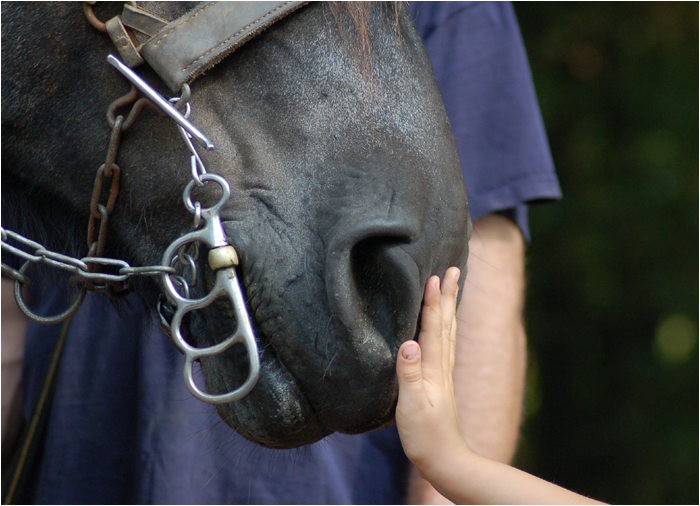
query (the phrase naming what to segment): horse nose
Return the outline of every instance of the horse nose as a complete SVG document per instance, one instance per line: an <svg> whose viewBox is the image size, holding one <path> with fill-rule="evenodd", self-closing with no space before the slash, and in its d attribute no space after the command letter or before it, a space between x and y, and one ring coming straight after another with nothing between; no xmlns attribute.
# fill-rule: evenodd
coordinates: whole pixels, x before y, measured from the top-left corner
<svg viewBox="0 0 700 506"><path fill-rule="evenodd" d="M414 336L423 294L418 266L409 253L411 241L417 234L418 224L405 219L390 221L385 218L377 218L349 228L336 235L330 243L327 251L326 284L331 309L345 331L347 341L360 356L363 363L383 368L388 367L392 376L396 351L402 342Z"/></svg>

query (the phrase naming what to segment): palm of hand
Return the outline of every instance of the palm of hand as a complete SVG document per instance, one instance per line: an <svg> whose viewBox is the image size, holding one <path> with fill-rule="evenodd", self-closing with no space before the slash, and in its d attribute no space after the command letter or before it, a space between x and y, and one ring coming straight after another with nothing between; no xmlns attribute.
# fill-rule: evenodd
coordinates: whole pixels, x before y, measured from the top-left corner
<svg viewBox="0 0 700 506"><path fill-rule="evenodd" d="M449 465L449 455L459 448L466 445L459 428L453 388L452 371L454 367L456 339L456 304L458 269L452 268L446 272L441 288L437 277L430 278L426 286L419 342L420 348L412 341L403 344L397 362L397 373L399 377L399 399L396 411L396 421L404 450L421 475L427 478L435 473L439 473L442 466Z"/></svg>

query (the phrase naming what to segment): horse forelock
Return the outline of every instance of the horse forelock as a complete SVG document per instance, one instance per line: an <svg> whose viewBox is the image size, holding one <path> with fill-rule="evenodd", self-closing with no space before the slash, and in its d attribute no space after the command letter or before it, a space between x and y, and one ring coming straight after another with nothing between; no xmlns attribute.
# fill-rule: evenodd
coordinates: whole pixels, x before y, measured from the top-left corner
<svg viewBox="0 0 700 506"><path fill-rule="evenodd" d="M388 9L393 16L393 29L396 35L395 41L398 45L399 27L399 18L403 2L371 2L353 1L341 2L333 1L328 3L332 15L343 37L353 46L357 63L359 64L363 76L368 78L371 74L371 62L372 54L370 16L374 4L379 4Z"/></svg>

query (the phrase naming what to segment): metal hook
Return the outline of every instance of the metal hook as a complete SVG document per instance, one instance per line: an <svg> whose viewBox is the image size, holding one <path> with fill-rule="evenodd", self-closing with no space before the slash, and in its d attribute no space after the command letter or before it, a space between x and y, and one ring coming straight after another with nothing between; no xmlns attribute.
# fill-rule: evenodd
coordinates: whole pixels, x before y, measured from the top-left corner
<svg viewBox="0 0 700 506"><path fill-rule="evenodd" d="M194 153L191 157L191 175L192 179L196 182L199 187L204 185L200 178L200 173L197 166L200 166L203 170L203 165L201 165L201 162ZM202 173L206 173L205 169Z"/></svg>

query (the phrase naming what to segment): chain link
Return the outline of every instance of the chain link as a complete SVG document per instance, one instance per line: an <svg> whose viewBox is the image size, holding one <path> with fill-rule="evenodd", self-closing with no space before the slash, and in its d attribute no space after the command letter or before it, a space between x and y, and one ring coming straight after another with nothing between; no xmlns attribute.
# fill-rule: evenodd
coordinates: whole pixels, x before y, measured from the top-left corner
<svg viewBox="0 0 700 506"><path fill-rule="evenodd" d="M108 107L107 116L108 123L112 129L116 121L116 110L135 101L126 119L121 126L121 132L128 130L134 123L136 119L144 107L148 106L156 112L162 117L168 117L164 112L155 105L152 101L145 97L136 100L138 93L137 88L132 84L129 93L117 99Z"/></svg>
<svg viewBox="0 0 700 506"><path fill-rule="evenodd" d="M2 229L2 249L25 260L19 271L6 264L2 263L2 276L15 281L15 298L20 309L31 319L43 324L57 323L71 316L83 302L87 290L106 293L112 299L124 298L129 292L127 281L130 276L158 276L164 273L175 274L175 267L158 265L132 268L126 261L103 257L106 245L109 218L115 206L118 195L121 169L116 163L121 133L131 126L146 104L160 112L150 100L143 98L135 102L125 122L123 115L115 115L118 109L135 101L138 93L133 84L128 94L115 100L108 108L107 117L111 130L105 162L97 169L90 205L87 237L88 253L86 257L78 259L49 250L40 244L9 230ZM77 293L69 309L62 314L47 318L34 314L26 305L22 297L21 286L30 286L31 278L25 274L30 265L36 263L42 263L74 273L68 282L76 287ZM110 190L105 204L99 202L105 188ZM106 268L113 272L103 272Z"/></svg>
<svg viewBox="0 0 700 506"><path fill-rule="evenodd" d="M80 281L89 280L97 283L122 282L133 276L156 276L164 273L175 274L176 268L158 265L139 267L133 267L127 262L123 260L101 257L86 257L79 259L61 254L47 249L42 245L15 232L1 228L2 249L22 258L29 263L41 263L72 272ZM3 263L2 268L2 275L29 287L31 280L19 271ZM101 272L94 272L89 269L94 265L105 266L117 268L117 273L113 274ZM18 246L10 244L10 240L14 241ZM17 246L23 247L31 252L21 249Z"/></svg>
<svg viewBox="0 0 700 506"><path fill-rule="evenodd" d="M95 249L93 256L101 256L104 252L106 243L109 214L113 211L119 191L119 184L120 168L115 162L120 140L123 121L123 116L118 116L112 128L105 163L99 167L96 174L92 197L90 204L90 217L88 226L87 243L89 250ZM99 204L105 178L110 178L109 195L106 205ZM95 239L96 222L100 221L98 235Z"/></svg>
<svg viewBox="0 0 700 506"><path fill-rule="evenodd" d="M92 26L96 29L102 32L107 33L107 29L105 23L98 19L93 10L93 7L96 1L83 1L83 7L84 13L87 19ZM126 1L125 3L129 4L136 7L137 1Z"/></svg>
<svg viewBox="0 0 700 506"><path fill-rule="evenodd" d="M126 261L102 257L86 257L79 259L67 256L47 249L41 244L12 231L1 228L1 249L26 260L19 270L2 263L2 276L15 281L15 298L21 311L32 320L42 324L53 324L63 321L75 313L85 299L88 284L92 284L99 291L109 291L109 283L124 283L132 276L157 276L164 273L176 274L175 268L159 265L140 267L132 267ZM75 295L68 309L59 315L48 317L37 315L30 310L23 299L22 287L31 285L31 278L25 274L30 266L37 263L41 263L65 270L74 274L71 278L72 283L75 287ZM119 269L115 274L96 272L95 265ZM14 241L14 245L8 241Z"/></svg>

